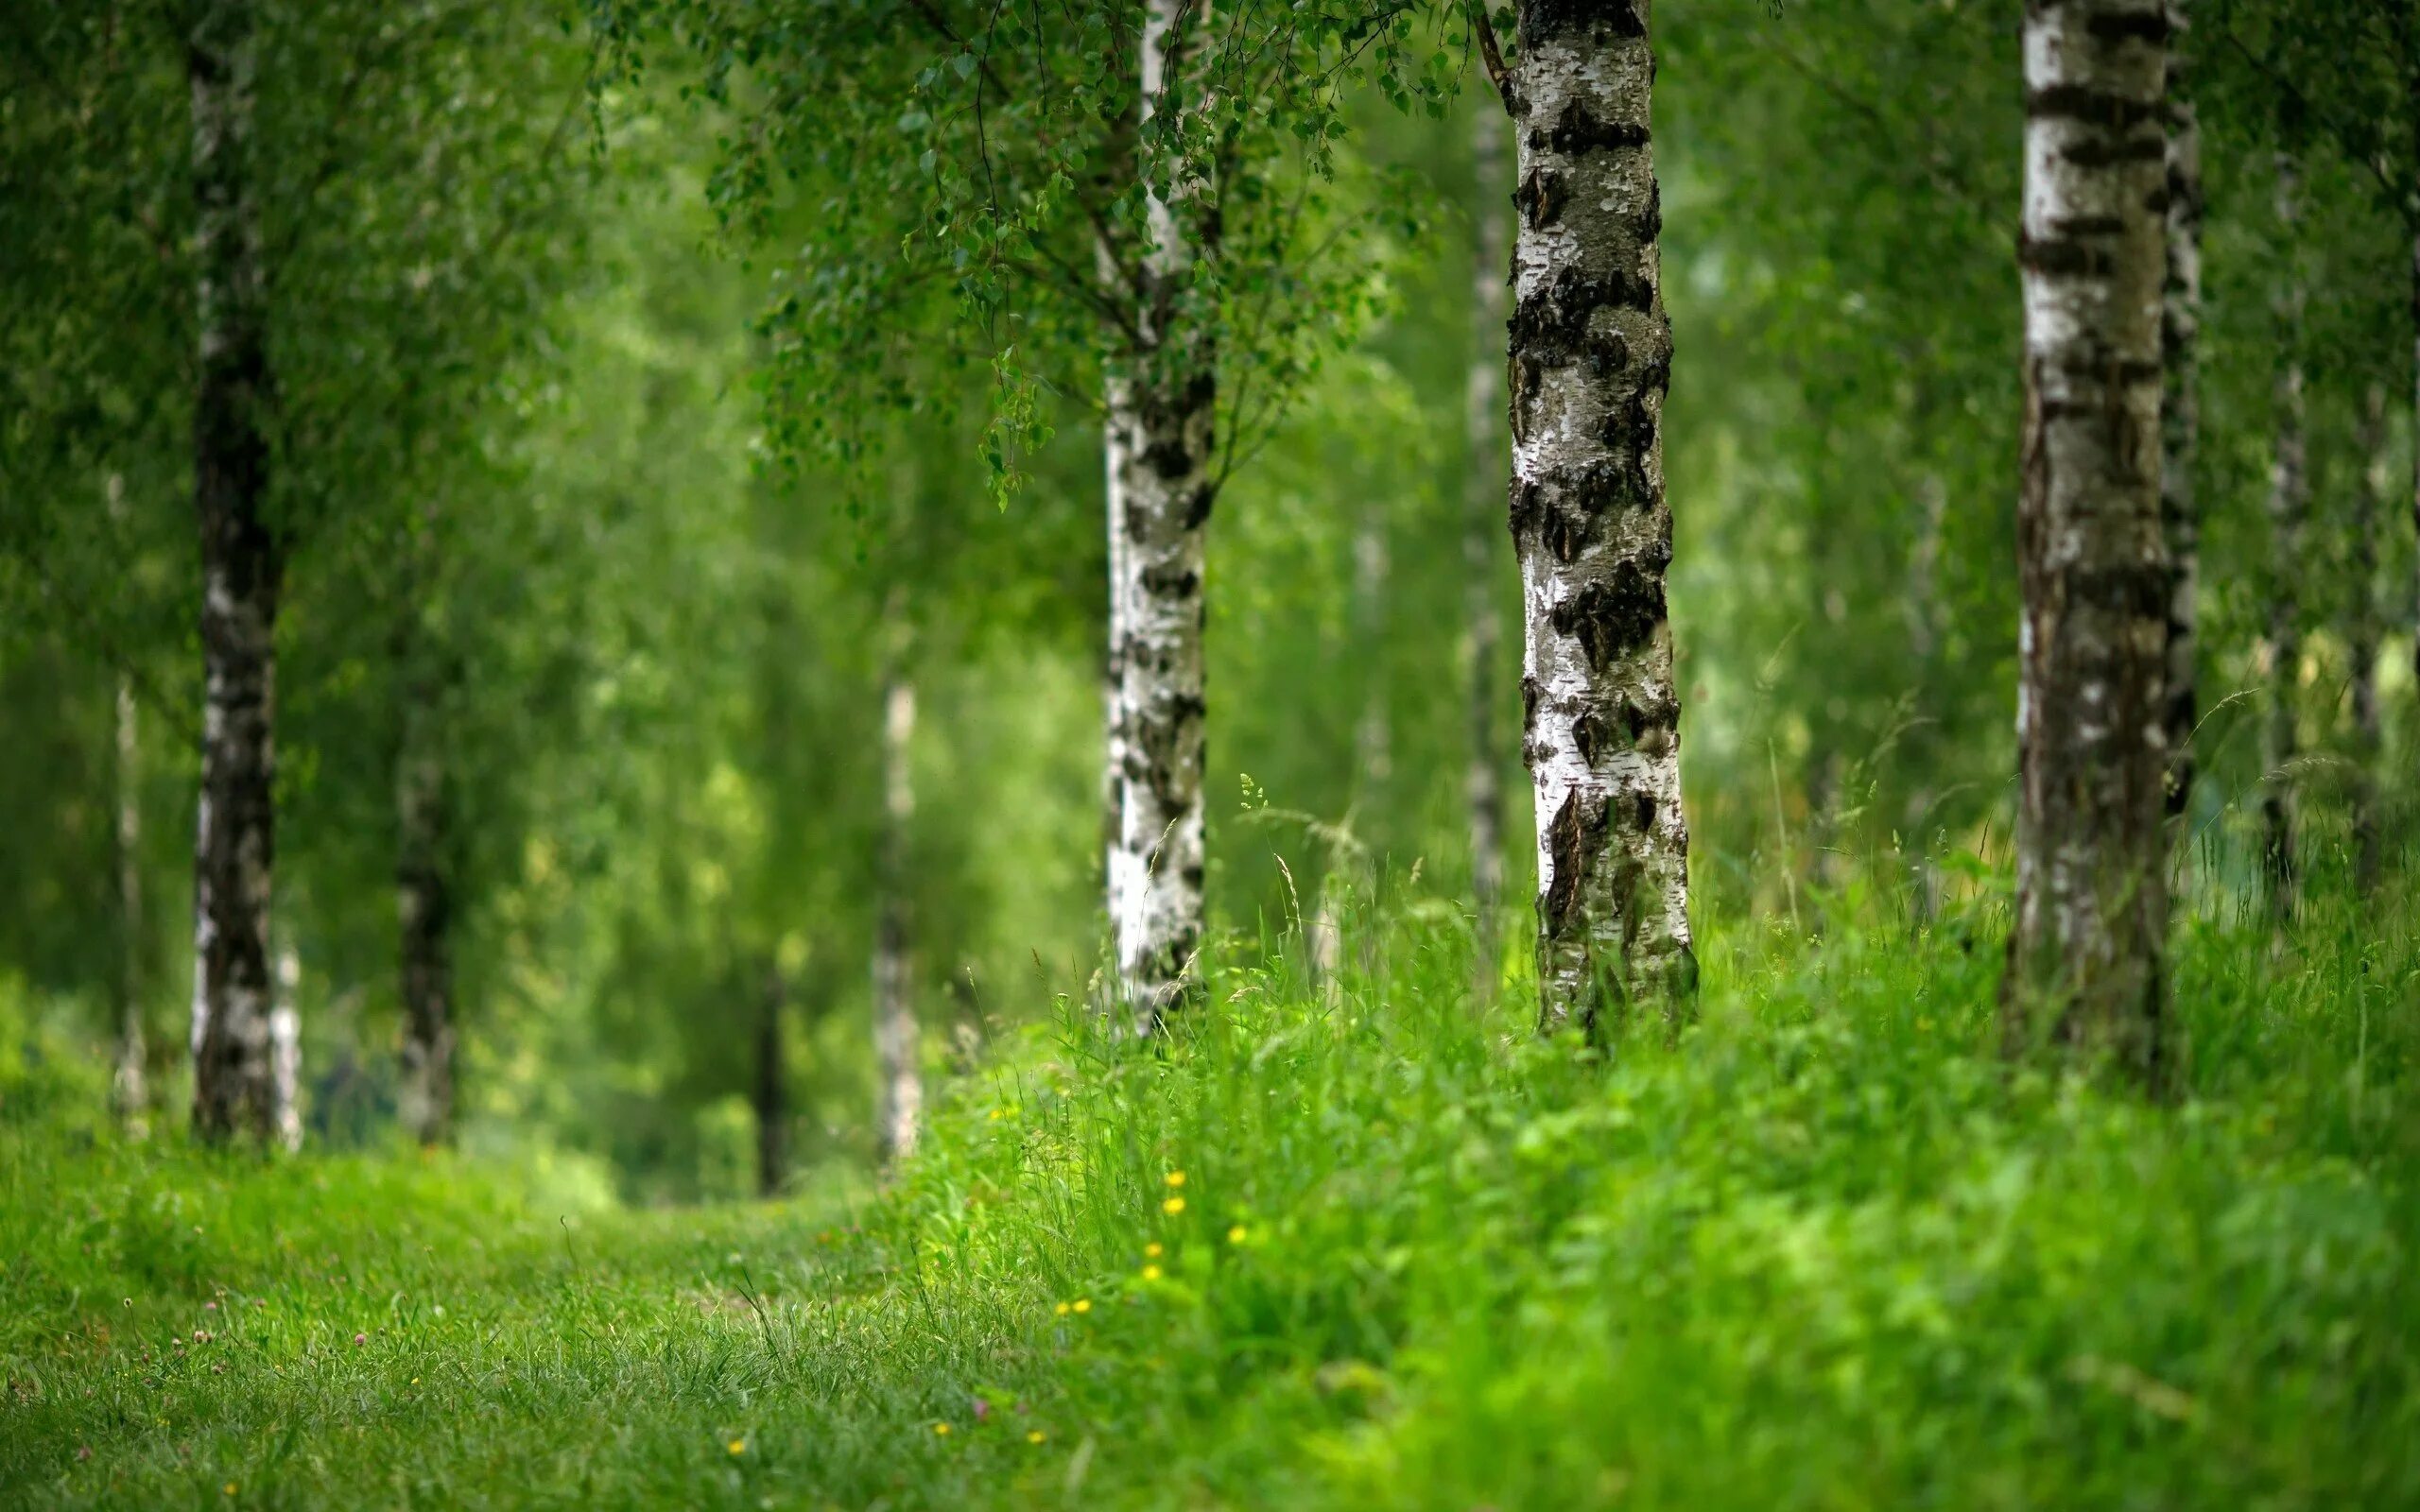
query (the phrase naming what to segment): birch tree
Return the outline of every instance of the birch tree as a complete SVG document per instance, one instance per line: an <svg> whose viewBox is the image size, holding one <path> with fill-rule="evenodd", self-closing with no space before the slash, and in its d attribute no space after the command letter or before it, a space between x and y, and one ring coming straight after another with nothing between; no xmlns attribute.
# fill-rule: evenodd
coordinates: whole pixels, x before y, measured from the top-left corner
<svg viewBox="0 0 2420 1512"><path fill-rule="evenodd" d="M2024 19L2025 170L2021 244L2025 400L2017 547L2022 597L2017 718L2019 780L2014 918L2003 999L2004 1028L2013 1050L2048 1039L2109 1054L2148 1081L2165 1071L2164 939L2168 915L2161 816L2169 741L2162 708L2170 581L2159 511L2165 67L2169 23L2156 0L2035 0Z"/></svg>
<svg viewBox="0 0 2420 1512"><path fill-rule="evenodd" d="M922 1041L914 1002L910 953L910 829L914 815L912 746L916 716L916 695L904 588L894 587L885 605L882 628L886 644L881 688L882 827L878 842L875 940L873 956L873 1032L877 1076L875 1133L884 1159L894 1161L914 1152L922 1119Z"/></svg>
<svg viewBox="0 0 2420 1512"><path fill-rule="evenodd" d="M1495 922L1503 893L1503 803L1500 782L1496 664L1502 635L1502 617L1495 582L1502 503L1504 404L1502 350L1506 322L1505 295L1509 264L1505 123L1484 107L1476 113L1471 142L1474 179L1471 356L1465 388L1465 520L1464 545L1468 748L1463 787L1467 807L1474 909L1481 931L1481 957L1494 978Z"/></svg>
<svg viewBox="0 0 2420 1512"><path fill-rule="evenodd" d="M251 0L204 0L196 9L186 55L192 111L199 359L194 421L195 501L200 526L203 579L200 636L206 672L201 785L195 874L196 963L191 1026L197 1133L215 1141L248 1131L265 1143L276 1135L269 933L274 834L276 624L285 561L285 543L268 517L270 457L266 411L275 399L268 352L258 201L252 177L256 16Z"/></svg>
<svg viewBox="0 0 2420 1512"><path fill-rule="evenodd" d="M2391 464L2387 450L2386 390L2382 382L2368 385L2357 434L2360 478L2355 495L2351 558L2352 574L2344 635L2350 664L2350 697L2354 726L2353 823L2356 883L2365 894L2376 891L2381 865L2378 762L2382 745L2382 724L2377 687L2377 671L2382 624L2375 567L2380 543L2380 522L2386 512L2391 488Z"/></svg>
<svg viewBox="0 0 2420 1512"><path fill-rule="evenodd" d="M1014 486L1017 459L1050 429L1040 395L1098 396L1107 498L1105 894L1124 1026L1148 1036L1191 993L1203 919L1205 529L1224 479L1268 433L1303 378L1367 311L1370 219L1338 214L1331 192L1340 69L1366 65L1402 97L1444 98L1443 77L1408 67L1409 22L1386 7L1341 0L1218 13L1194 0L1083 4L1043 17L953 0L895 7L778 5L749 13L695 1L676 5L600 4L598 21L627 60L647 57L663 19L708 62L708 93L730 100L736 70L753 80L718 195L730 220L746 233L770 232L785 193L804 193L821 211L773 310L775 442L853 466L874 452L888 414L927 393L938 352L993 372L992 422L982 446L1002 490Z"/></svg>
<svg viewBox="0 0 2420 1512"><path fill-rule="evenodd" d="M2202 293L2202 224L2204 209L2199 116L2191 92L2187 48L2189 0L2170 0L2166 9L2169 38L2166 82L2166 179L2165 276L2162 292L2161 516L2170 572L2163 713L2170 751L2167 810L2175 816L2187 810L2197 768L2191 740L2198 715L2197 667L2198 651L2199 523L2194 479L2199 439L2199 342Z"/></svg>
<svg viewBox="0 0 2420 1512"><path fill-rule="evenodd" d="M2308 499L2305 381L2302 352L2305 296L2299 266L2300 168L2290 151L2279 151L2275 163L2274 213L2282 246L2273 305L2275 344L2273 406L2273 447L2268 501L2269 545L2266 590L2266 624L2262 653L2268 682L2262 749L2262 869L2273 911L2290 913L2296 885L2294 764L2297 754L2296 713L2301 663L2299 572Z"/></svg>
<svg viewBox="0 0 2420 1512"><path fill-rule="evenodd" d="M1665 588L1673 524L1665 494L1661 430L1671 356L1657 240L1662 216L1650 133L1653 62L1648 0L1576 8L1533 0L1519 9L1518 61L1502 81L1519 146L1509 357L1513 459L1509 516L1524 588L1524 740L1537 820L1537 956L1544 1025L1600 1031L1632 1001L1668 1004L1692 988L1696 972L1687 911L1687 833L1681 803L1679 714Z"/></svg>

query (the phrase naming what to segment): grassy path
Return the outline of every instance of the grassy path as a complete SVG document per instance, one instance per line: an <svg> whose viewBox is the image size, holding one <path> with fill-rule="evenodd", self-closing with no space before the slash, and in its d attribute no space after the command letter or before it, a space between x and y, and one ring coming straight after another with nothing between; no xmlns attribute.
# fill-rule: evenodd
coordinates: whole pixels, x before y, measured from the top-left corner
<svg viewBox="0 0 2420 1512"><path fill-rule="evenodd" d="M1675 1046L1641 1039L1606 1069L1528 1045L1515 1016L1475 1012L1451 931L1403 925L1370 976L1331 998L1266 970L1227 971L1191 1044L1166 1057L1114 1055L1066 1028L1035 1030L939 1111L930 1150L879 1201L683 1211L565 1211L539 1182L450 1161L310 1159L268 1166L33 1132L57 1121L29 1072L2 1087L0 1502L28 1506L1340 1507L2420 1506L2420 1132L2412 950L2317 926L2291 949L2204 930L2181 953L2193 1092L2166 1109L2001 1066L1990 1053L1991 951L1842 934L1816 953L1737 940L1716 951L1703 1021Z"/></svg>

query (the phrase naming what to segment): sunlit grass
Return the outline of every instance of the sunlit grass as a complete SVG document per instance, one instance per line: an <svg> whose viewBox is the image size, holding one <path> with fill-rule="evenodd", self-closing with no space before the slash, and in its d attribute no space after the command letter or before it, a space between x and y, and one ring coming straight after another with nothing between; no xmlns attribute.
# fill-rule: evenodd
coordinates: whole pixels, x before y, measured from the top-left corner
<svg viewBox="0 0 2420 1512"><path fill-rule="evenodd" d="M939 1108L926 1152L875 1202L575 1214L524 1177L452 1161L314 1160L271 1166L58 1136L30 1072L8 1092L0 1242L9 1251L0 1486L28 1504L1564 1506L2384 1506L2420 1503L2414 952L2402 903L2318 902L2292 938L2199 918L2181 926L2175 971L2188 1065L2180 1103L2161 1108L1995 1055L1999 926L1985 904L1928 925L1848 923L1889 909L1821 899L1822 937L1742 927L1711 931L1703 1009L1678 1039L1645 1023L1600 1063L1530 1039L1520 991L1478 1003L1468 923L1442 906L1351 923L1339 981L1306 982L1283 949L1231 953L1180 1042L1157 1052L1103 1042L1072 1008L1010 1040Z"/></svg>

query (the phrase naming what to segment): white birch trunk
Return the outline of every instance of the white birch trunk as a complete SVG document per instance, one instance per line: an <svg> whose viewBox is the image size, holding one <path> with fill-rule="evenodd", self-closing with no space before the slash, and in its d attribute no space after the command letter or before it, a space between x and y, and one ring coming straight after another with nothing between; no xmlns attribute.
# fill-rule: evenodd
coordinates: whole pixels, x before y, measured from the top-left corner
<svg viewBox="0 0 2420 1512"><path fill-rule="evenodd" d="M1504 890L1504 848L1496 666L1502 636L1502 613L1495 590L1496 554L1503 525L1503 436L1506 421L1503 383L1509 255L1505 123L1491 108L1478 112L1473 140L1475 192L1472 286L1473 346L1465 390L1464 615L1468 744L1463 785L1472 861L1473 902L1478 923L1483 983L1492 987L1496 973L1496 929Z"/></svg>
<svg viewBox="0 0 2420 1512"><path fill-rule="evenodd" d="M289 942L278 950L275 987L268 1022L271 1070L272 1106L271 1122L276 1143L289 1153L298 1150L302 1144L300 1022L298 1000L300 981L299 954Z"/></svg>
<svg viewBox="0 0 2420 1512"><path fill-rule="evenodd" d="M2016 899L2003 1003L2005 1034L2013 1051L2048 1039L2106 1050L2149 1082L2163 1075L2164 941L2168 915L2162 827L2169 748L2163 711L2170 579L2160 510L2166 21L2159 0L2031 0L2024 16L2025 167L2021 242L2025 398L2018 550L2021 588Z"/></svg>
<svg viewBox="0 0 2420 1512"><path fill-rule="evenodd" d="M2386 389L2375 382L2368 387L2358 441L2363 460L2362 482L2356 499L2352 562L2355 570L2345 638L2348 645L2355 745L2353 807L2356 881L2364 893L2376 890L2381 868L2379 759L2382 746L2382 725L2376 680L2383 624L2374 568L2380 546L2380 522L2385 513L2390 486L2390 462L2387 449Z"/></svg>
<svg viewBox="0 0 2420 1512"><path fill-rule="evenodd" d="M193 144L199 347L194 423L195 486L203 573L200 639L205 662L205 701L196 853L196 957L191 1039L195 1068L194 1123L199 1137L216 1142L242 1132L266 1142L278 1136L270 1017L269 925L273 849L275 627L285 552L264 517L270 455L263 424L270 395L257 212L249 169L253 111L254 18L249 0L203 0L195 15L187 54Z"/></svg>
<svg viewBox="0 0 2420 1512"><path fill-rule="evenodd" d="M1198 984L1194 965L1203 930L1203 527L1215 498L1212 442L1216 382L1211 347L1200 318L1186 310L1199 205L1207 186L1181 182L1172 197L1149 196L1150 243L1143 257L1139 351L1110 386L1108 457L1117 475L1112 488L1113 667L1117 681L1111 744L1117 795L1117 828L1108 856L1108 889L1121 997L1134 1032L1149 1036ZM1200 24L1201 12L1189 0L1149 0L1141 49L1142 116L1147 121L1181 82L1189 43L1179 26Z"/></svg>
<svg viewBox="0 0 2420 1512"><path fill-rule="evenodd" d="M117 679L114 696L115 802L114 843L120 960L115 979L118 1040L112 1081L112 1104L121 1125L130 1138L144 1138L149 1130L142 963L145 923L141 865L140 739L136 701L131 679L122 674Z"/></svg>
<svg viewBox="0 0 2420 1512"><path fill-rule="evenodd" d="M2270 693L2263 729L2262 865L2273 908L2282 915L2292 912L2297 883L2293 765L2298 754L2297 698L2301 662L2299 575L2308 494L2305 381L2301 352L2305 293L2299 270L2300 188L2298 164L2290 155L2281 152L2276 159L2275 212L2287 259L2273 298L2277 349L2273 396L2273 450L2268 507L2270 532L2264 658Z"/></svg>
<svg viewBox="0 0 2420 1512"><path fill-rule="evenodd" d="M1582 7L1533 2L1523 7L1512 92L1519 151L1513 312L1510 335L1513 456L1510 516L1525 589L1524 749L1533 782L1537 843L1538 971L1545 1028L1576 1022L1592 1031L1631 1000L1674 1004L1693 987L1676 688L1664 580L1672 552L1660 436L1672 347L1660 289L1660 201L1651 146L1651 56L1648 0Z"/></svg>
<svg viewBox="0 0 2420 1512"><path fill-rule="evenodd" d="M922 1113L921 1040L913 1002L909 903L909 837L914 809L911 761L916 708L915 686L907 670L909 663L901 596L895 590L886 612L890 664L883 691L882 754L884 798L876 936L873 967L874 1044L877 1065L877 1136L885 1160L895 1160L912 1153L917 1142Z"/></svg>
<svg viewBox="0 0 2420 1512"><path fill-rule="evenodd" d="M2168 0L2166 11L2170 31L2167 67L2166 208L2162 327L2163 369L2161 515L2169 565L2164 713L2170 754L2166 810L2174 816L2188 808L2197 767L2191 742L2198 716L2198 513L2194 475L2198 452L2198 350L2202 297L2202 228L2204 204L2198 112L2191 95L2185 45L2188 0Z"/></svg>

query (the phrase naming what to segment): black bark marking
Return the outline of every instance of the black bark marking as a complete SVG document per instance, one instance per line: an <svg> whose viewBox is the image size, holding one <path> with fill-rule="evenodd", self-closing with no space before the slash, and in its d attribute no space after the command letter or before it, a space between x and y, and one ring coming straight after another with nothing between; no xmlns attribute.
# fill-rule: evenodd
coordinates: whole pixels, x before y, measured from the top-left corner
<svg viewBox="0 0 2420 1512"><path fill-rule="evenodd" d="M1520 8L1517 19L1518 38L1525 48L1549 38L1604 27L1615 37L1632 39L1645 37L1648 31L1632 0L1528 0Z"/></svg>
<svg viewBox="0 0 2420 1512"><path fill-rule="evenodd" d="M2080 168L2100 168L2134 163L2163 161L2166 155L2165 135L2155 132L2112 141L2085 141L2067 146L2061 155L2065 161Z"/></svg>
<svg viewBox="0 0 2420 1512"><path fill-rule="evenodd" d="M1543 694L1542 686L1536 678L1525 676L1521 680L1520 688L1523 709L1523 729L1526 733L1533 731L1536 726L1537 713Z"/></svg>
<svg viewBox="0 0 2420 1512"><path fill-rule="evenodd" d="M1525 222L1533 230L1545 229L1556 223L1568 198L1568 185L1563 175L1536 166L1514 192L1514 203Z"/></svg>
<svg viewBox="0 0 2420 1512"><path fill-rule="evenodd" d="M1586 795L1573 787L1566 795L1548 829L1547 849L1552 876L1540 900L1549 937L1564 936L1577 909L1589 862L1602 851L1608 818L1608 804L1603 797Z"/></svg>
<svg viewBox="0 0 2420 1512"><path fill-rule="evenodd" d="M1213 509L1217 491L1215 485L1205 482L1197 487L1187 495L1182 521L1183 528L1188 531L1198 530L1205 524Z"/></svg>
<svg viewBox="0 0 2420 1512"><path fill-rule="evenodd" d="M1592 150L1635 148L1650 145L1651 133L1645 125L1602 120L1580 99L1571 99L1549 129L1532 129L1528 139L1532 150L1543 149L1564 155L1575 155Z"/></svg>
<svg viewBox="0 0 2420 1512"><path fill-rule="evenodd" d="M1657 801L1653 793L1644 790L1636 790L1631 796L1633 825L1635 832L1643 833L1651 831L1657 810Z"/></svg>
<svg viewBox="0 0 2420 1512"><path fill-rule="evenodd" d="M1572 733L1575 746L1583 763L1593 769L1599 766L1599 756L1622 747L1618 730L1601 714L1592 711L1583 713L1573 722Z"/></svg>
<svg viewBox="0 0 2420 1512"><path fill-rule="evenodd" d="M2171 34L2164 6L2143 10L2115 14L2096 13L2086 19L2086 31L2097 40L2113 43L2134 40L2153 43L2164 43Z"/></svg>
<svg viewBox="0 0 2420 1512"><path fill-rule="evenodd" d="M1186 568L1155 564L1145 568L1139 576L1141 586L1153 596L1189 596L1199 589L1200 576Z"/></svg>
<svg viewBox="0 0 2420 1512"><path fill-rule="evenodd" d="M1587 351L1591 336L1591 318L1599 309L1621 308L1643 312L1651 309L1655 289L1649 279L1617 270L1591 279L1575 266L1564 266L1547 286L1534 291L1518 301L1511 321L1511 342L1521 360L1564 368Z"/></svg>
<svg viewBox="0 0 2420 1512"><path fill-rule="evenodd" d="M1663 579L1632 560L1617 563L1609 580L1592 581L1549 611L1549 622L1556 632L1578 640L1597 675L1603 676L1621 659L1648 643L1668 615Z"/></svg>
<svg viewBox="0 0 2420 1512"><path fill-rule="evenodd" d="M2067 119L2121 132L2138 125L2157 123L2161 107L2154 102L2078 84L2058 84L2027 92L2025 109L2028 117Z"/></svg>

